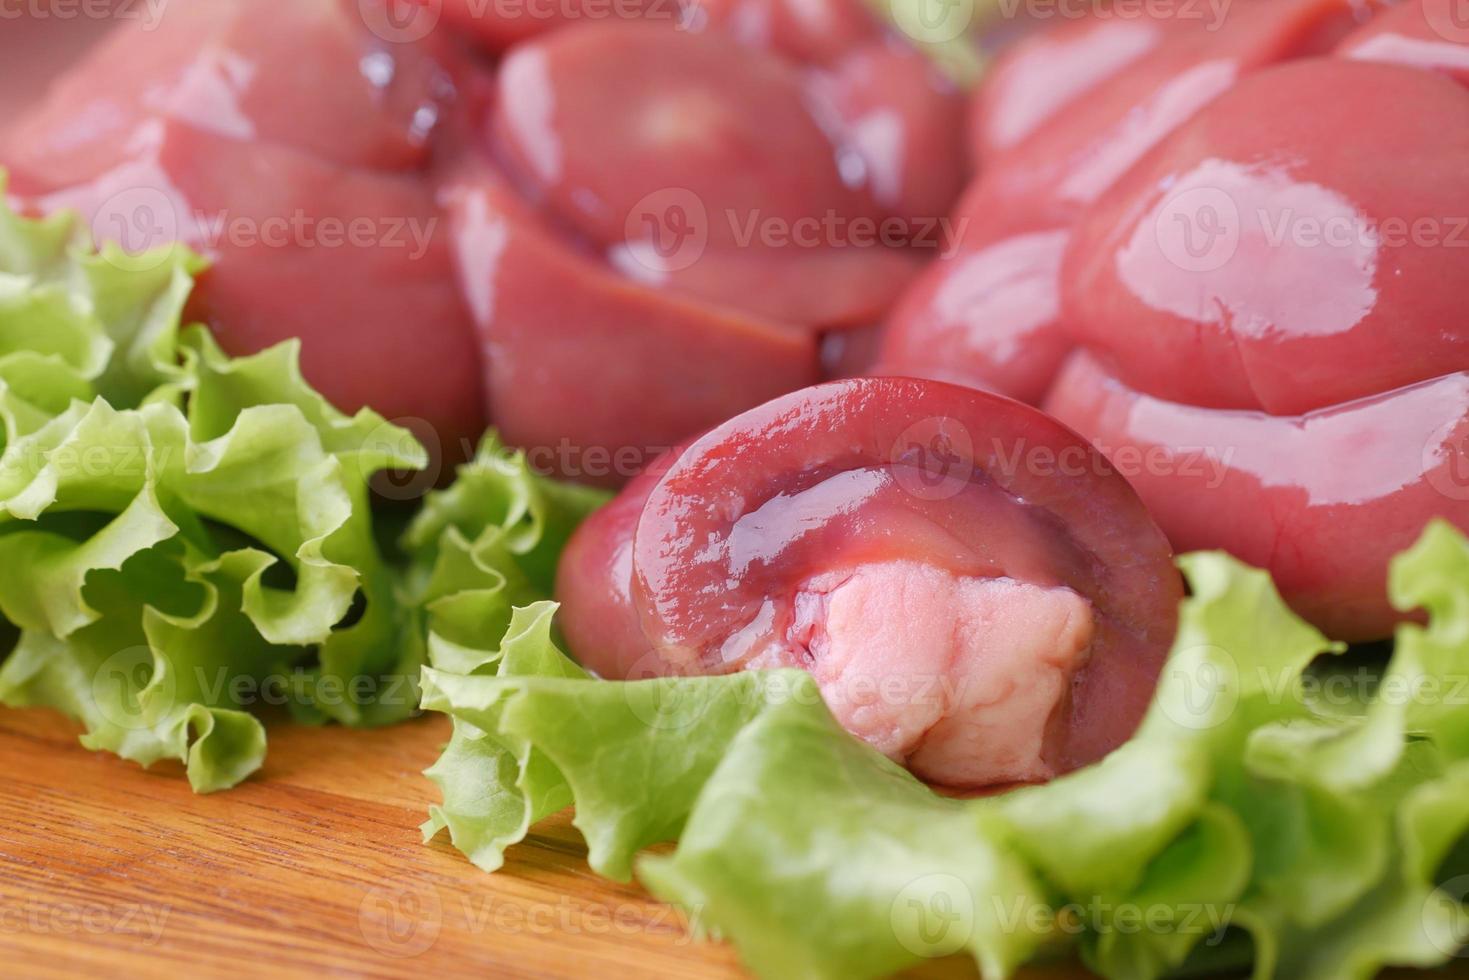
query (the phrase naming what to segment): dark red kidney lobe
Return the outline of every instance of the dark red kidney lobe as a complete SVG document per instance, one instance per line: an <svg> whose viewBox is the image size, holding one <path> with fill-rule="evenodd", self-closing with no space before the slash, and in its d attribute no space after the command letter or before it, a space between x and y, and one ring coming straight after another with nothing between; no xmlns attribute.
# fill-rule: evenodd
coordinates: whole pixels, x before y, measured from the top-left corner
<svg viewBox="0 0 1469 980"><path fill-rule="evenodd" d="M1397 4L1380 13L1364 26L1344 39L1336 51L1337 56L1359 60L1393 63L1443 72L1462 84L1469 83L1469 26L1458 9L1457 0L1418 0Z"/></svg>
<svg viewBox="0 0 1469 980"><path fill-rule="evenodd" d="M503 51L528 40L582 23L602 21L624 21L642 19L665 22L670 25L682 24L684 15L678 0L523 0L515 3L493 2L489 0L439 0L437 5L445 22L461 35L490 50ZM400 14L423 0L388 0Z"/></svg>
<svg viewBox="0 0 1469 980"><path fill-rule="evenodd" d="M697 304L623 278L560 242L492 170L473 168L454 178L441 194L459 278L484 350L486 379L492 419L508 441L549 457L532 461L542 468L585 482L619 487L674 443L776 395L813 382L818 377L817 344L809 333L726 309Z"/></svg>
<svg viewBox="0 0 1469 980"><path fill-rule="evenodd" d="M1126 176L1091 209L1077 227L1062 276L1067 322L1079 341L1106 359L1132 387L1173 401L1222 408L1255 408L1290 416L1469 367L1469 295L1460 286L1469 236L1469 93L1441 75L1392 65L1321 59L1283 65L1241 81Z"/></svg>
<svg viewBox="0 0 1469 980"><path fill-rule="evenodd" d="M815 329L847 328L876 322L918 270L921 253L906 247L915 236L914 217L942 217L962 181L958 95L941 87L918 54L874 46L856 51L828 70L808 71L776 54L745 46L719 33L692 34L642 22L579 25L516 48L502 66L492 127L497 154L529 193L602 254L623 275L694 300Z"/></svg>
<svg viewBox="0 0 1469 980"><path fill-rule="evenodd" d="M1230 6L1217 26L1208 20L1177 21L1157 47L1112 75L1086 97L1074 99L1030 135L991 161L984 178L992 196L1019 225L1066 224L1115 182L1161 140L1245 76L1276 62L1326 52L1356 23L1360 7L1347 0L1243 0Z"/></svg>
<svg viewBox="0 0 1469 980"><path fill-rule="evenodd" d="M961 191L967 172L961 132L964 104L958 91L942 77L922 53L909 48L879 42L854 50L826 72L814 75L815 93L827 101L842 121L838 138L844 151L861 159L869 192L886 214L914 221L939 218L947 214Z"/></svg>
<svg viewBox="0 0 1469 980"><path fill-rule="evenodd" d="M1089 95L1101 84L1158 46L1174 22L1150 16L1123 18L1093 16L1066 20L1037 27L1036 31L1008 46L986 72L970 103L969 134L972 160L981 165L988 165L1019 144L1066 107Z"/></svg>
<svg viewBox="0 0 1469 980"><path fill-rule="evenodd" d="M1179 551L1223 546L1246 562L1269 570L1283 596L1297 611L1335 638L1366 641L1387 636L1402 616L1388 602L1386 588L1389 561L1412 544L1432 518L1443 517L1469 532L1469 373L1461 372L1299 416L1275 416L1256 411L1227 411L1177 404L1134 391L1088 356L1079 353L1062 374L1045 408L1098 444L1138 492Z"/></svg>
<svg viewBox="0 0 1469 980"><path fill-rule="evenodd" d="M955 381L1039 402L1073 343L1062 306L1060 266L1075 218L1160 141L1245 75L1271 63L1324 49L1353 23L1353 8L1342 0L1289 0L1279 3L1240 3L1229 8L1215 24L1201 7L1169 18L1098 17L1061 23L1019 45L999 62L974 99L973 136L983 163L981 176L965 195L954 218L965 224L957 254L946 254L920 277L894 308L876 370ZM1060 85L1042 81L1055 75L1067 80Z"/></svg>
<svg viewBox="0 0 1469 980"><path fill-rule="evenodd" d="M6 130L2 160L25 186L52 189L83 183L127 160L136 131L151 119L166 118L245 143L286 145L339 165L388 170L411 170L424 162L439 103L449 83L449 54L434 37L417 44L392 44L377 37L335 0L225 0L221 2L181 5L147 30L127 19L61 79L45 101Z"/></svg>
<svg viewBox="0 0 1469 980"><path fill-rule="evenodd" d="M1017 590L1006 597L1021 604L1038 595L1069 595L1091 611L1091 645L1047 743L1055 772L1096 759L1129 736L1146 706L1174 627L1180 584L1164 539L1132 492L1085 442L1035 410L997 396L932 381L868 378L823 385L777 399L718 427L670 460L660 478L641 481L585 526L568 550L559 587L567 636L582 661L610 677L634 673L721 673L752 665L799 664L824 677L819 643L806 648L812 605L830 598L830 582L859 580L871 570L900 568L913 602L922 605L930 582L990 583ZM965 783L975 773L929 749L910 760L929 779ZM918 671L929 650L898 651Z"/></svg>
<svg viewBox="0 0 1469 980"><path fill-rule="evenodd" d="M494 140L517 175L525 178L563 220L597 243L614 244L628 238L627 222L648 194L675 189L689 192L709 214L708 241L715 247L737 244L738 223L723 219L728 211L741 221L754 215L786 222L827 213L877 216L875 202L844 180L831 142L803 103L802 78L795 64L713 34L694 35L643 23L577 25L515 49L501 66Z"/></svg>
<svg viewBox="0 0 1469 980"><path fill-rule="evenodd" d="M815 65L828 65L857 48L882 41L881 29L865 5L851 0L699 0L683 5L689 23L726 33L747 45L770 49L794 60Z"/></svg>
<svg viewBox="0 0 1469 980"><path fill-rule="evenodd" d="M189 314L207 320L224 349L239 356L290 338L302 338L305 377L337 406L350 412L367 405L410 426L445 457L462 457L485 427L478 348L455 286L441 219L422 171L456 63L436 34L415 43L393 43L371 31L365 18L374 0L349 5L330 0L228 0L172 8L152 30L128 18L61 79L48 98L0 139L0 162L13 169L16 189L34 208L78 207L96 236L135 251L177 238L202 251L213 261L193 292Z"/></svg>
<svg viewBox="0 0 1469 980"><path fill-rule="evenodd" d="M1073 342L1061 325L1060 269L1069 234L1061 228L1016 235L976 246L967 246L929 266L893 309L872 373L926 377L994 391L1034 404L1044 397Z"/></svg>
<svg viewBox="0 0 1469 980"><path fill-rule="evenodd" d="M581 24L649 22L687 33L709 31L724 33L749 46L770 49L795 60L815 64L829 63L856 46L878 40L881 29L862 3L851 0L625 0L526 0L516 3L494 3L483 0L441 0L442 16L447 24L488 49L502 51L527 40ZM423 0L390 0L401 10Z"/></svg>
<svg viewBox="0 0 1469 980"><path fill-rule="evenodd" d="M303 374L336 406L349 413L367 405L412 427L445 458L463 458L484 429L479 362L473 332L455 287L447 240L430 192L413 176L341 169L285 146L249 146L170 120L159 120L133 159L91 181L35 199L42 209L76 208L98 233L136 251L177 239L201 250L213 260L191 298L189 315L208 323L227 352L242 356L293 338L301 338ZM331 238L354 219L373 229L371 244Z"/></svg>

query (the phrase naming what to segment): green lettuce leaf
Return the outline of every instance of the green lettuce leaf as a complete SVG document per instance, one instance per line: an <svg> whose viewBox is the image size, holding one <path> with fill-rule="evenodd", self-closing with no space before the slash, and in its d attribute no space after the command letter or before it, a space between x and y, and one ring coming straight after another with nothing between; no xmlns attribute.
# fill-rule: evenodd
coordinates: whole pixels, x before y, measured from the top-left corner
<svg viewBox="0 0 1469 980"><path fill-rule="evenodd" d="M456 844L486 871L501 866L504 848L521 840L535 821L577 802L576 825L588 839L591 867L610 879L629 880L633 855L648 845L677 839L699 793L724 756L733 737L761 712L795 698L820 703L809 676L799 672L745 673L732 678L656 679L620 685L594 680L561 653L549 636L554 605L544 602L516 612L493 674L457 674L431 669L424 671L424 707L448 713L455 721L455 737L444 760L428 771L444 791L445 805L432 809L426 836L448 826ZM628 770L640 773L636 805L629 805ZM504 775L487 786L482 776L486 769Z"/></svg>
<svg viewBox="0 0 1469 980"><path fill-rule="evenodd" d="M1463 904L1469 870L1469 698L1459 680L1469 676L1469 542L1438 522L1393 566L1392 595L1399 608L1427 610L1427 625L1403 625L1386 663L1349 657L1289 611L1266 575L1219 553L1180 558L1192 589L1153 706L1136 737L1102 763L1038 787L964 803L938 796L835 724L810 682L788 673L616 683L589 678L556 648L552 605L543 602L504 615L509 629L497 649L469 657L462 646L426 675L426 706L454 717L455 741L433 772L445 794L426 830L450 827L457 845L490 870L539 817L572 803L595 870L622 879L635 853L658 841L678 840L673 854L644 854L632 864L652 892L683 907L700 933L728 938L761 976L881 976L933 956L966 951L989 977L1005 977L1026 960L1074 949L1099 975L1120 980L1250 969L1260 978L1367 978L1386 965L1429 966L1450 960L1466 936Z"/></svg>
<svg viewBox="0 0 1469 980"><path fill-rule="evenodd" d="M0 670L0 704L55 707L84 723L83 743L142 763L178 759L200 792L230 787L260 767L266 736L254 710L279 703L303 720L375 725L405 718L417 711L417 678L425 647L409 599L377 546L369 508L368 479L376 470L421 468L427 457L411 436L367 410L350 417L334 409L302 379L294 342L245 358L226 357L202 327L186 327L180 318L202 260L180 245L133 257L113 247L95 251L74 215L25 220L0 206L0 613L11 636Z"/></svg>
<svg viewBox="0 0 1469 980"><path fill-rule="evenodd" d="M1013 846L1003 825L959 802L938 796L890 760L843 732L818 699L789 699L758 717L739 733L701 793L674 856L645 856L638 869L652 892L684 907L696 924L733 938L749 965L762 975L788 977L866 977L887 975L922 958L968 951L988 976L1004 976L1050 940L1055 925L1047 892Z"/></svg>

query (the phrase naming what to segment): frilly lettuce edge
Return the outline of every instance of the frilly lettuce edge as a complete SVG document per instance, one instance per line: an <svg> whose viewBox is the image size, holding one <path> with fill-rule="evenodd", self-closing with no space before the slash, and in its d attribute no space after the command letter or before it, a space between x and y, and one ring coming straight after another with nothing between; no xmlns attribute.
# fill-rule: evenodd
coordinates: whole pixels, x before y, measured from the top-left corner
<svg viewBox="0 0 1469 980"><path fill-rule="evenodd" d="M1007 977L1029 960L1078 953L1094 972L1118 980L1234 970L1295 980L1367 978L1386 965L1432 966L1450 960L1466 936L1469 847L1457 847L1469 825L1469 690L1469 622L1469 542L1447 523L1435 522L1392 567L1391 592L1399 608L1427 610L1427 625L1402 625L1386 667L1353 661L1288 609L1265 574L1218 552L1186 555L1178 560L1191 585L1175 643L1149 715L1134 738L1102 763L1040 786L964 803L938 795L837 726L807 675L792 671L610 683L590 677L557 647L552 601L531 601L512 561L468 562L474 535L445 535L430 631L442 633L423 679L424 706L453 719L453 740L429 773L443 793L424 828L426 840L444 829L478 867L494 871L536 821L571 804L594 870L617 881L636 876L656 895L682 907L697 932L731 940L756 974L773 977L882 976L934 956L967 953L988 977ZM521 474L521 495L553 486Z"/></svg>
<svg viewBox="0 0 1469 980"><path fill-rule="evenodd" d="M427 456L410 434L367 410L348 417L328 404L301 376L296 342L238 359L225 355L203 327L183 325L185 305L203 261L181 245L133 256L111 246L96 250L74 214L27 219L0 205L0 585L1 649L0 704L54 707L84 723L83 743L147 765L165 758L182 762L196 791L232 787L262 765L265 731L253 712L264 704L284 704L300 719L362 725L394 721L416 713L423 642L413 610L374 541L367 482L376 470L422 468Z"/></svg>

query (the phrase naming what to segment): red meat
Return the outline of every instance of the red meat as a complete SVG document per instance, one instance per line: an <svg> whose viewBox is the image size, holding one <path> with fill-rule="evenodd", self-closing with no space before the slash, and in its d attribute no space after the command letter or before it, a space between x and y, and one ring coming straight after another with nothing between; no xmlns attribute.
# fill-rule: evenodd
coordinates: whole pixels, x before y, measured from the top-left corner
<svg viewBox="0 0 1469 980"><path fill-rule="evenodd" d="M1310 60L1273 69L1241 82L1128 175L1090 211L1077 229L1064 272L1067 320L1081 341L1104 356L1132 387L1175 402L1292 415L1469 368L1469 295L1461 286L1469 233L1469 92L1440 75L1397 66L1335 60Z"/></svg>
<svg viewBox="0 0 1469 980"><path fill-rule="evenodd" d="M1279 60L1325 49L1354 23L1354 8L1344 0L1247 1L1226 9L1219 24L1202 16L1127 20L1110 16L1068 21L1019 45L1000 61L975 98L974 137L986 170L962 201L956 220L968 226L959 255L946 255L920 278L894 309L876 371L952 380L1039 402L1071 346L1061 299L1060 263L1075 218L1163 138L1249 72ZM1064 84L1042 84L1041 77L1064 79Z"/></svg>
<svg viewBox="0 0 1469 980"><path fill-rule="evenodd" d="M1463 84L1469 83L1469 23L1465 23L1455 0L1413 0L1390 7L1344 40L1337 50L1339 56L1360 60L1395 63L1444 72Z"/></svg>
<svg viewBox="0 0 1469 980"><path fill-rule="evenodd" d="M293 337L302 338L302 369L312 384L344 411L370 406L411 426L446 458L462 458L484 427L480 371L473 331L454 283L446 229L427 188L412 176L345 170L287 147L249 146L170 120L156 120L142 130L138 156L93 181L37 199L41 209L76 208L89 218L98 237L116 240L133 252L174 239L191 244L213 260L193 295L190 314L206 321L229 353L247 354Z"/></svg>
<svg viewBox="0 0 1469 980"><path fill-rule="evenodd" d="M720 426L665 462L582 528L568 551L560 581L566 636L589 667L609 676L724 672L753 667L800 666L813 672L842 723L929 780L967 787L1045 778L1102 756L1131 734L1146 705L1172 634L1181 587L1164 539L1131 490L1089 445L1037 411L993 395L934 382L905 379L862 379L823 385L780 398Z"/></svg>
<svg viewBox="0 0 1469 980"><path fill-rule="evenodd" d="M1282 593L1295 609L1336 639L1373 640L1388 635L1401 616L1388 604L1386 589L1387 567L1393 556L1411 546L1431 518L1444 517L1469 532L1469 372L1462 372L1300 416L1275 416L1256 411L1223 411L1177 404L1137 392L1109 374L1093 359L1082 353L1064 371L1045 408L1092 438L1136 489L1179 551L1224 547L1242 559L1270 571Z"/></svg>
<svg viewBox="0 0 1469 980"><path fill-rule="evenodd" d="M89 181L134 156L138 130L154 119L167 118L246 143L287 145L343 166L409 170L423 162L442 98L451 82L439 48L431 44L392 44L373 34L337 0L195 0L170 7L154 26L125 24L60 79L46 100L10 128L0 144L0 161L13 172L19 191L54 189Z"/></svg>
<svg viewBox="0 0 1469 980"><path fill-rule="evenodd" d="M503 182L484 172L460 178L445 191L460 279L478 329L486 367L492 418L510 443L555 453L547 467L585 482L620 485L673 444L759 402L814 381L818 375L815 338L807 332L684 300L625 280L558 241Z"/></svg>

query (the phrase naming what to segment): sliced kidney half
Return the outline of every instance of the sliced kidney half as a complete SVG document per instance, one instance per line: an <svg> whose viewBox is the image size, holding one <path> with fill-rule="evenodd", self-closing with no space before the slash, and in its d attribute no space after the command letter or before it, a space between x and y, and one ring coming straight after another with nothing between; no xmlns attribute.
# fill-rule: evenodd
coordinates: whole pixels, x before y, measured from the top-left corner
<svg viewBox="0 0 1469 980"><path fill-rule="evenodd" d="M967 788L1040 780L1099 758L1130 736L1146 707L1172 635L1182 587L1165 539L1129 486L1088 443L1044 414L1003 397L932 381L870 377L826 384L782 397L720 426L667 459L582 528L563 561L560 585L566 636L583 663L607 677L725 673L743 669L801 667L814 674L835 714L852 731L931 782Z"/></svg>
<svg viewBox="0 0 1469 980"><path fill-rule="evenodd" d="M1077 226L1062 271L1067 326L1132 386L1170 401L1295 415L1469 368L1469 300L1461 286L1469 226L1469 94L1443 75L1395 65L1320 58L1281 66L1245 79L1178 131L1096 203Z"/></svg>
<svg viewBox="0 0 1469 980"><path fill-rule="evenodd" d="M1092 439L1134 486L1179 551L1220 548L1271 572L1283 596L1298 612L1338 640L1365 641L1389 636L1401 615L1387 601L1387 572L1390 559L1413 544L1431 519L1441 517L1469 530L1469 373L1462 372L1300 416L1280 417L1254 411L1208 409L1169 402L1134 391L1087 355L1077 355L1063 372L1045 407Z"/></svg>

